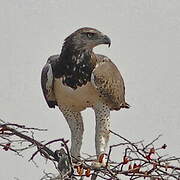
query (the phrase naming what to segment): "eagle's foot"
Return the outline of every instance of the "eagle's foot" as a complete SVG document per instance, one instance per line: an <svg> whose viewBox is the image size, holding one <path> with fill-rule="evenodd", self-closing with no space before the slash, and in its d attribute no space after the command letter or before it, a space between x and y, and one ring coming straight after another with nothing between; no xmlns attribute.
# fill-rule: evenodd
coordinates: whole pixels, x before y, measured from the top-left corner
<svg viewBox="0 0 180 180"><path fill-rule="evenodd" d="M105 160L106 153L102 152L104 153L100 153L98 156L97 160L93 162L92 162L91 166L94 168L97 168L106 167L107 163L106 158Z"/></svg>
<svg viewBox="0 0 180 180"><path fill-rule="evenodd" d="M79 162L83 162L82 161L80 157L81 156L75 157L71 156L72 162L74 164L78 164Z"/></svg>

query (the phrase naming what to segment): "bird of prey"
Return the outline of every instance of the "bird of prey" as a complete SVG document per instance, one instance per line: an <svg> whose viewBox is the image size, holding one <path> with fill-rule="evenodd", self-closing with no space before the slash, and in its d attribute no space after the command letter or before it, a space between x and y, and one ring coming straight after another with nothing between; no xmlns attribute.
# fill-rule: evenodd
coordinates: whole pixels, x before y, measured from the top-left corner
<svg viewBox="0 0 180 180"><path fill-rule="evenodd" d="M57 105L63 114L69 126L71 133L71 146L70 151L72 156L76 158L80 158L80 151L82 143L84 129L82 116L80 112L89 107L93 108L96 120L95 135L95 147L97 156L103 153L105 153L109 138L110 128L110 110L119 110L122 108L129 108L128 104L125 100L125 88L123 79L119 71L113 62L107 57L93 52L93 48L101 44L106 44L110 46L111 42L109 37L96 29L88 27L84 27L77 30L67 37L64 41L60 55L56 55L50 56L42 70L41 79L41 83L44 96L47 103L50 108L55 108Z"/></svg>

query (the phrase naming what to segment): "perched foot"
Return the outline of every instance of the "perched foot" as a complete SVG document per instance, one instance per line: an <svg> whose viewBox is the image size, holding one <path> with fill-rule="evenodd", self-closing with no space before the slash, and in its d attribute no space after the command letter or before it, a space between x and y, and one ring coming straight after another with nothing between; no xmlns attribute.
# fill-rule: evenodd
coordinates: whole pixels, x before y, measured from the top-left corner
<svg viewBox="0 0 180 180"><path fill-rule="evenodd" d="M80 156L77 157L71 156L72 162L73 164L77 164L81 162L81 160Z"/></svg>
<svg viewBox="0 0 180 180"><path fill-rule="evenodd" d="M100 153L98 156L98 157L96 161L92 162L91 166L94 168L97 168L106 167L106 162L105 155L107 154L103 153Z"/></svg>

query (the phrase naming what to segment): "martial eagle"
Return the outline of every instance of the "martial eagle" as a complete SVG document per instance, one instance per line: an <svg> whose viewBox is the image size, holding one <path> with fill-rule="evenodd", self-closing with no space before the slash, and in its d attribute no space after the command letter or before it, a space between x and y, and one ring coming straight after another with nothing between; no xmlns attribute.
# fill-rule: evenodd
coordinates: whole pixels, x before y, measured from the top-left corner
<svg viewBox="0 0 180 180"><path fill-rule="evenodd" d="M42 70L41 83L44 96L47 103L50 108L55 108L57 105L63 114L69 126L71 133L71 147L70 151L72 156L76 158L80 158L80 151L82 143L84 129L81 111L89 107L94 108L96 120L95 135L95 142L96 154L99 155L105 152L108 143L110 130L110 110L119 110L122 108L129 108L129 106L125 100L125 88L123 79L119 71L113 62L107 57L93 52L93 48L101 44L107 44L110 46L111 42L110 38L94 28L84 27L86 28L81 28L69 35L64 41L60 55L56 55L50 56Z"/></svg>

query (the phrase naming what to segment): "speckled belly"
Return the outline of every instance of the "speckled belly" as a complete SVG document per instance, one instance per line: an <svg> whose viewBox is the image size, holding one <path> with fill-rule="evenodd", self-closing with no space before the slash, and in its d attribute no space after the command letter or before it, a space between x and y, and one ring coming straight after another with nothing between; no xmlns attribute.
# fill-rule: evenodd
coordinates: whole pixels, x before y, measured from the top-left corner
<svg viewBox="0 0 180 180"><path fill-rule="evenodd" d="M75 90L67 86L64 86L61 79L55 79L54 86L54 90L57 103L61 106L67 106L73 110L74 111L79 111L83 110L88 107L92 107L93 105L98 103L99 97L97 90L93 87L93 85L89 82L81 87L79 87L76 89Z"/></svg>

